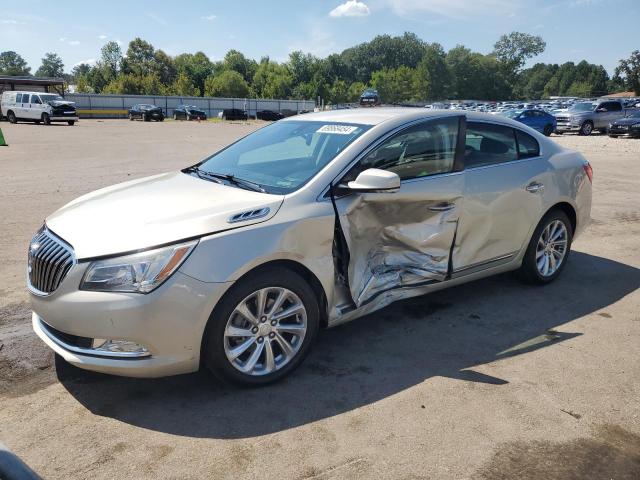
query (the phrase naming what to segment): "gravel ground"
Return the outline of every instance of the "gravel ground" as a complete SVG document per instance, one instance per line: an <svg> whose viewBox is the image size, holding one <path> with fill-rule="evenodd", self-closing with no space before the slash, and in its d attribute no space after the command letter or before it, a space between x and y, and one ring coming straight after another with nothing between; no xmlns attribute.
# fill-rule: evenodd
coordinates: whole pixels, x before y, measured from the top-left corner
<svg viewBox="0 0 640 480"><path fill-rule="evenodd" d="M640 140L566 136L553 138L561 144L582 151L595 168L593 224L577 242L561 279L545 288L526 287L504 275L403 302L346 325L324 332L309 359L292 377L276 385L257 390L237 389L221 385L205 373L155 380L133 380L86 373L58 361L31 332L24 280L26 245L47 214L77 196L105 185L190 165L218 147L256 128L261 123L134 123L115 121L82 121L74 127L0 124L10 147L0 147L0 407L0 439L46 478L282 478L291 479L366 478L419 479L423 478L640 479L640 206Z"/></svg>

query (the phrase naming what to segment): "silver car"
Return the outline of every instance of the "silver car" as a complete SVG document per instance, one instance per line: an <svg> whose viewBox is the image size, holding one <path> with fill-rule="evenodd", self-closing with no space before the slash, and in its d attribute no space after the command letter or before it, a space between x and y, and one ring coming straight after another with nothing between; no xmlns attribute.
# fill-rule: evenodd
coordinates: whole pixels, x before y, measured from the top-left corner
<svg viewBox="0 0 640 480"><path fill-rule="evenodd" d="M572 241L590 222L592 168L580 154L561 147L523 124L498 116L471 112L380 108L313 113L278 121L237 141L193 167L107 187L79 198L50 215L31 241L28 256L28 282L33 308L33 327L40 338L67 361L81 368L126 376L151 377L192 372L205 365L223 379L248 384L263 384L284 377L303 361L320 330L371 313L395 301L515 269L529 283L546 284L556 279L566 265Z"/></svg>

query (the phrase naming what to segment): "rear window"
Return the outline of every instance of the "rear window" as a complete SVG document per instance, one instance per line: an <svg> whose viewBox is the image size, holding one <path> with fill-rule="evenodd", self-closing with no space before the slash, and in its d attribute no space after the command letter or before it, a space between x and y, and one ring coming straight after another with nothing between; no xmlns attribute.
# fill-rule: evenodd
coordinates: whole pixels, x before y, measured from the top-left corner
<svg viewBox="0 0 640 480"><path fill-rule="evenodd" d="M540 153L539 149L539 145L536 139L530 135L522 131L515 129L518 148L518 157L522 159L522 158L526 158L537 157Z"/></svg>
<svg viewBox="0 0 640 480"><path fill-rule="evenodd" d="M472 168L503 163L517 159L518 156L515 137L513 128L506 126L493 124L469 122L467 124L465 144L465 162L466 168Z"/></svg>

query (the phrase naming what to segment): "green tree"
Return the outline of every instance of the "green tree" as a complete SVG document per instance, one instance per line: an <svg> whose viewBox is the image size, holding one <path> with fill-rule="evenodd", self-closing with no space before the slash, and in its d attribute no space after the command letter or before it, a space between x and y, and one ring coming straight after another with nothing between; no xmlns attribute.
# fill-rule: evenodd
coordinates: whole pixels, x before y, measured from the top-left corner
<svg viewBox="0 0 640 480"><path fill-rule="evenodd" d="M88 64L84 63L81 63L73 67L71 74L72 78L77 82L80 78L87 77L85 76L90 72L91 68L92 67Z"/></svg>
<svg viewBox="0 0 640 480"><path fill-rule="evenodd" d="M508 67L509 71L517 74L524 65L527 60L544 52L546 45L542 37L514 31L507 35L502 35L499 40L495 43L493 53L499 62Z"/></svg>
<svg viewBox="0 0 640 480"><path fill-rule="evenodd" d="M190 96L201 96L201 92L194 84L190 78L184 73L179 73L175 80L171 85L165 92L167 95Z"/></svg>
<svg viewBox="0 0 640 480"><path fill-rule="evenodd" d="M95 93L93 89L90 84L89 84L85 75L80 75L76 80L76 93Z"/></svg>
<svg viewBox="0 0 640 480"><path fill-rule="evenodd" d="M178 73L185 74L193 83L196 88L204 95L206 79L214 73L214 68L213 64L207 56L202 52L197 52L194 54L186 53L178 55L174 59L174 64Z"/></svg>
<svg viewBox="0 0 640 480"><path fill-rule="evenodd" d="M364 83L360 82L352 82L348 89L347 96L347 102L357 102L362 93L367 87Z"/></svg>
<svg viewBox="0 0 640 480"><path fill-rule="evenodd" d="M249 86L241 74L235 71L227 70L218 75L211 76L205 80L205 96L235 98L243 98L249 96Z"/></svg>
<svg viewBox="0 0 640 480"><path fill-rule="evenodd" d="M285 66L266 60L260 63L253 78L253 85L254 93L257 98L286 98L291 95L291 90L293 81L289 71Z"/></svg>
<svg viewBox="0 0 640 480"><path fill-rule="evenodd" d="M42 60L42 64L37 70L35 75L39 77L54 77L58 78L63 76L64 72L64 65L62 59L55 53L50 52L46 53Z"/></svg>
<svg viewBox="0 0 640 480"><path fill-rule="evenodd" d="M124 59L122 63L122 69L124 73L142 76L150 74L154 72L155 62L155 49L150 43L138 38L136 38L130 42Z"/></svg>
<svg viewBox="0 0 640 480"><path fill-rule="evenodd" d="M105 44L101 49L101 61L103 66L110 71L111 77L115 78L119 72L123 60L122 53L120 46L116 41L110 41Z"/></svg>
<svg viewBox="0 0 640 480"><path fill-rule="evenodd" d="M250 82L255 74L258 66L254 60L248 59L241 52L232 49L227 52L222 63L222 68L225 70L231 70L241 74L246 82Z"/></svg>
<svg viewBox="0 0 640 480"><path fill-rule="evenodd" d="M395 69L384 69L373 73L371 80L371 84L378 92L383 102L388 103L399 103L417 99L418 95L415 88L415 70L405 66L401 66Z"/></svg>
<svg viewBox="0 0 640 480"><path fill-rule="evenodd" d="M0 74L5 75L11 75L15 76L22 75L29 75L31 70L26 61L18 54L14 51L5 51L0 53Z"/></svg>
<svg viewBox="0 0 640 480"><path fill-rule="evenodd" d="M633 51L628 59L621 59L615 70L615 78L621 79L625 87L634 91L635 95L640 95L640 50Z"/></svg>

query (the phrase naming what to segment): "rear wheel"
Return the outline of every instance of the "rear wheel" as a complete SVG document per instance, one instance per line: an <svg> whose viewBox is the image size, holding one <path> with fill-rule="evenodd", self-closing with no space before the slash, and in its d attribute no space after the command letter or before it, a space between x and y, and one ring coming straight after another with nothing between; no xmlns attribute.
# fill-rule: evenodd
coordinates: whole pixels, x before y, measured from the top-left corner
<svg viewBox="0 0 640 480"><path fill-rule="evenodd" d="M43 113L42 116L42 120L45 125L50 125L51 123L50 117L49 114L45 113Z"/></svg>
<svg viewBox="0 0 640 480"><path fill-rule="evenodd" d="M301 363L311 347L319 329L319 308L314 292L304 279L293 271L282 268L270 268L258 272L234 285L217 306L211 316L205 334L203 345L203 361L210 370L224 380L247 385L262 385L278 380L287 375Z"/></svg>
<svg viewBox="0 0 640 480"><path fill-rule="evenodd" d="M13 111L9 111L7 114L8 121L13 124L17 123L17 117L16 117L14 112Z"/></svg>
<svg viewBox="0 0 640 480"><path fill-rule="evenodd" d="M539 284L549 283L557 278L564 267L570 252L573 233L571 223L565 213L560 210L552 210L539 223L531 239L524 257L522 265L518 273L521 278L528 283Z"/></svg>
<svg viewBox="0 0 640 480"><path fill-rule="evenodd" d="M543 134L548 137L549 136L550 136L553 131L553 126L549 124L550 125L546 125L543 130Z"/></svg>
<svg viewBox="0 0 640 480"><path fill-rule="evenodd" d="M582 125L579 131L580 135L589 136L593 131L593 123L590 121L585 121Z"/></svg>

